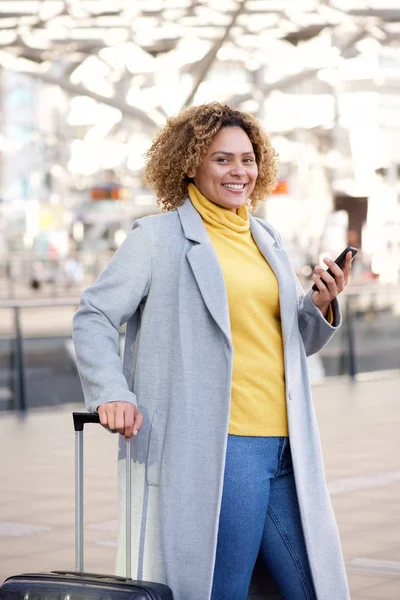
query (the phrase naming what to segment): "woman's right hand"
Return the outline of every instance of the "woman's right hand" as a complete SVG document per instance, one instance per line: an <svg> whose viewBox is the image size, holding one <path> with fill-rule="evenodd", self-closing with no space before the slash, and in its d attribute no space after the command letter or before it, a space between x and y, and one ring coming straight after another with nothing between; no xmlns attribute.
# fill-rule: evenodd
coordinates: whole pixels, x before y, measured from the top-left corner
<svg viewBox="0 0 400 600"><path fill-rule="evenodd" d="M116 431L125 436L126 440L136 435L141 430L143 419L142 414L136 406L128 402L122 401L115 401L101 404L98 408L98 412L101 424L112 431Z"/></svg>

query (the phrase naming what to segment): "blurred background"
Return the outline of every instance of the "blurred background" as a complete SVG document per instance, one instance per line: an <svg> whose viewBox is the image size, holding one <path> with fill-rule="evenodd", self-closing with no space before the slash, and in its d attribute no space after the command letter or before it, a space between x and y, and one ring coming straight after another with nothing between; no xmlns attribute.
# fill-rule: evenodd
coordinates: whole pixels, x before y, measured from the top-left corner
<svg viewBox="0 0 400 600"><path fill-rule="evenodd" d="M327 347L309 363L322 433L330 490L333 494L353 590L371 588L359 596L376 600L400 598L399 496L400 470L398 461L400 325L400 0L0 0L0 417L3 464L0 473L0 506L0 579L17 571L66 567L73 554L73 441L69 403L83 407L71 338L71 324L82 289L95 280L138 217L160 211L153 193L143 185L144 154L158 128L183 107L218 100L255 114L266 128L280 157L279 184L257 213L279 229L294 267L306 291L311 285L312 268L327 255L334 259L348 243L359 248L350 285L340 297L345 324ZM115 544L115 514L106 512L116 498L103 495L105 477L114 486L115 457L100 438L91 455L89 488L97 509L90 512L89 536L101 536L93 541L90 567L95 571L100 550L110 547L108 571ZM107 468L99 480L98 457ZM110 529L114 540L102 538Z"/></svg>
<svg viewBox="0 0 400 600"><path fill-rule="evenodd" d="M306 290L309 286L312 269L326 254L334 258L348 243L361 249L353 266L352 284L342 301L348 324L311 366L313 378L400 368L399 276L400 272L400 7L397 0L26 0L0 0L0 409L81 399L70 336L71 321L81 290L95 280L138 217L159 211L153 193L142 185L144 154L156 130L183 107L217 99L255 114L265 126L280 157L279 183L258 213L280 230L294 267Z"/></svg>

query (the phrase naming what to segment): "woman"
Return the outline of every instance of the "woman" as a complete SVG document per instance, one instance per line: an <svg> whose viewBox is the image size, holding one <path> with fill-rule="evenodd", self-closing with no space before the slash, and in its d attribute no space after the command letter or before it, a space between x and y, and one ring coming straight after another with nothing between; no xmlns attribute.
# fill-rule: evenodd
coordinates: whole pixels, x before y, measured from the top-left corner
<svg viewBox="0 0 400 600"><path fill-rule="evenodd" d="M134 436L132 529L132 570L137 578L165 582L173 589L175 600L246 600L256 558L271 571L285 600L347 600L349 596L338 533L325 482L318 430L310 394L306 356L321 350L341 323L337 296L346 286L350 270L350 255L343 270L326 258L334 277L317 266L313 278L319 290L303 295L275 229L250 213L276 184L275 154L265 133L253 116L217 103L189 108L168 121L148 151L146 177L166 212L139 220L96 283L84 293L74 321L74 340L88 410L99 412L101 423L129 438ZM121 517L117 560L119 573L123 574L125 544ZM124 444L120 444L120 514L123 518ZM119 328L127 322L123 369L119 357Z"/></svg>

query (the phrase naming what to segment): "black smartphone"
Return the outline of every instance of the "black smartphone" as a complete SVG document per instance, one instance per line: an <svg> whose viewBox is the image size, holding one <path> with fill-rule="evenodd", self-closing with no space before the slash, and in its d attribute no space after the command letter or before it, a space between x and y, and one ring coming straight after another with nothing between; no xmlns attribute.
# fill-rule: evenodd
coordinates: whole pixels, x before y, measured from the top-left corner
<svg viewBox="0 0 400 600"><path fill-rule="evenodd" d="M335 260L334 262L342 269L345 263L345 259L348 252L351 251L352 255L352 259L354 258L358 251L359 250L351 246L347 246ZM318 291L318 287L315 283L312 287L313 292L314 291ZM331 275L333 275L330 269L328 268L327 272Z"/></svg>

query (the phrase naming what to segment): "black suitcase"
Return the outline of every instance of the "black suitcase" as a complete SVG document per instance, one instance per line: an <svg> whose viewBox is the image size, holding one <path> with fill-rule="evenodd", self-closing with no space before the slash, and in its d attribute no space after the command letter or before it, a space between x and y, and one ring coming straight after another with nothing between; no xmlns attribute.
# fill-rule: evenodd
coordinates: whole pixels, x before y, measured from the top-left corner
<svg viewBox="0 0 400 600"><path fill-rule="evenodd" d="M83 556L83 431L85 423L99 423L99 418L97 414L85 413L73 413L75 433L75 448L76 480L75 484L76 506L76 515L75 572L55 571L47 573L31 573L12 576L6 579L0 589L0 600L173 600L172 590L164 584L134 580L130 579L131 567L131 466L132 446L131 441L126 441L127 459L127 466L126 503L129 508L126 512L126 538L127 542L126 555L127 561L125 578L109 575L84 573Z"/></svg>

